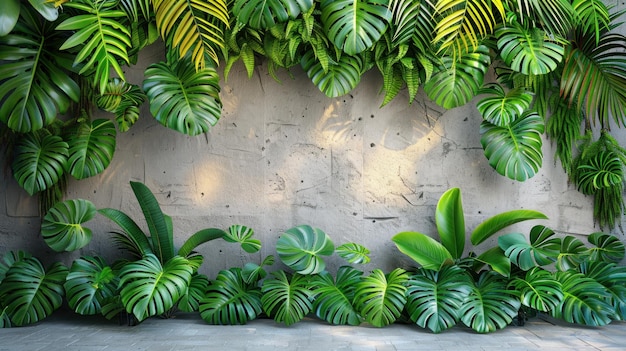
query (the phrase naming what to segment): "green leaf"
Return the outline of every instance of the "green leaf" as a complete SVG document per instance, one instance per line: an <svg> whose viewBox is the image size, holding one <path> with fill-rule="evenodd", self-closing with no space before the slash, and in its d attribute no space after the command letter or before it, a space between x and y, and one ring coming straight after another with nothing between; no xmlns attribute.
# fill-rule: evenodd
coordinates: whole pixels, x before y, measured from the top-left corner
<svg viewBox="0 0 626 351"><path fill-rule="evenodd" d="M359 325L361 322L361 317L353 305L352 302L354 298L356 286L360 280L363 272L355 269L349 266L343 266L338 269L336 280L326 270L317 275L313 276L311 283L315 297L313 304L313 310L317 317L333 325Z"/></svg>
<svg viewBox="0 0 626 351"><path fill-rule="evenodd" d="M18 21L20 13L20 0L6 0L1 2L0 3L0 36L4 36L10 33L13 29Z"/></svg>
<svg viewBox="0 0 626 351"><path fill-rule="evenodd" d="M512 291L507 289L505 278L498 274L488 271L482 273L468 297L459 311L462 320L464 324L479 333L486 333L501 329L510 324L513 318L517 316L520 305L521 305L519 300Z"/></svg>
<svg viewBox="0 0 626 351"><path fill-rule="evenodd" d="M588 251L584 243L574 236L569 235L562 238L561 243L560 252L557 258L556 268L561 271L566 271L572 269L577 269L582 260L588 255Z"/></svg>
<svg viewBox="0 0 626 351"><path fill-rule="evenodd" d="M407 299L405 294L407 289L406 284L410 276L404 270L396 267L393 271L386 275L379 269L374 269L370 275L366 277L362 277L360 282L356 286L354 302L357 310L365 321L376 327L383 327L394 323L399 317L405 306Z"/></svg>
<svg viewBox="0 0 626 351"><path fill-rule="evenodd" d="M523 277L519 276L512 279L509 283L509 287L513 287L519 295L522 305L526 306L538 311L547 312L554 310L560 305L564 296L562 291L560 282L556 280L552 273L538 267L535 267L527 272Z"/></svg>
<svg viewBox="0 0 626 351"><path fill-rule="evenodd" d="M614 235L598 232L592 234L588 237L588 241L596 247L588 249L590 250L589 259L591 261L598 261L620 263L624 258L626 250L624 243L621 242L619 238Z"/></svg>
<svg viewBox="0 0 626 351"><path fill-rule="evenodd" d="M553 237L555 233L550 229L544 226L538 225L531 228L530 239L530 243L522 233L512 233L503 235L498 238L498 243L501 249L505 251L505 255L511 259L511 261L525 271L537 266L544 266L553 263L557 258L560 252L561 239Z"/></svg>
<svg viewBox="0 0 626 351"><path fill-rule="evenodd" d="M56 203L48 212L44 217L41 230L43 238L47 245L57 252L66 251L75 251L85 246L91 241L92 235L92 230L81 225L92 219L96 213L95 205L91 201L81 199L69 200Z"/></svg>
<svg viewBox="0 0 626 351"><path fill-rule="evenodd" d="M370 250L363 246L359 244L353 243L347 243L343 244L336 248L336 252L340 257L353 264L366 264L370 262Z"/></svg>
<svg viewBox="0 0 626 351"><path fill-rule="evenodd" d="M489 218L478 225L471 234L471 241L473 245L478 245L486 240L499 231L513 224L528 220L539 219L547 219L547 216L540 212L532 210L512 210L501 213Z"/></svg>
<svg viewBox="0 0 626 351"><path fill-rule="evenodd" d="M222 105L219 95L219 76L213 67L206 67L198 71L194 69L189 58L185 57L179 61L172 63L161 62L150 65L145 72L145 79L143 83L143 88L147 95L150 105L150 111L159 123L169 128L188 135L196 135L207 132L211 126L215 125L220 118Z"/></svg>
<svg viewBox="0 0 626 351"><path fill-rule="evenodd" d="M23 326L41 321L50 315L62 305L64 293L63 286L67 273L67 267L58 262L53 264L47 271L38 259L33 257L27 257L13 264L6 274L0 286L0 295L6 306L4 313L9 316L12 326Z"/></svg>
<svg viewBox="0 0 626 351"><path fill-rule="evenodd" d="M80 92L79 86L69 75L64 62L70 59L71 55L58 51L63 34L54 30L54 24L40 19L39 15L28 6L24 6L21 12L20 20L11 34L0 37L0 102L0 121L6 124L13 131L23 133L39 130L53 122L59 113L66 113L72 101L78 102Z"/></svg>
<svg viewBox="0 0 626 351"><path fill-rule="evenodd" d="M395 235L392 240L400 251L412 259L425 269L439 270L445 263L452 263L453 257L443 245L430 237L424 234L416 232L402 232Z"/></svg>
<svg viewBox="0 0 626 351"><path fill-rule="evenodd" d="M105 299L113 297L117 294L117 286L118 280L112 270L101 257L83 256L74 260L65 281L64 286L66 293L66 297L69 307L75 312L82 315L92 315L101 313L103 303Z"/></svg>
<svg viewBox="0 0 626 351"><path fill-rule="evenodd" d="M31 196L38 192L44 191L58 182L62 175L68 156L68 144L62 140L59 136L51 135L46 132L41 136L34 133L24 135L19 141L16 147L16 154L12 166L14 176L17 181Z"/></svg>
<svg viewBox="0 0 626 351"><path fill-rule="evenodd" d="M0 284L1 284L6 275L8 271L15 263L20 261L26 258L32 257L32 255L26 252L19 250L15 251L9 251L3 254L2 258L0 261Z"/></svg>
<svg viewBox="0 0 626 351"><path fill-rule="evenodd" d="M143 259L126 264L119 272L122 302L127 312L134 314L138 321L142 321L148 317L163 314L172 308L185 293L191 279L192 269L187 259L179 256L174 256L162 265L154 254L147 254Z"/></svg>
<svg viewBox="0 0 626 351"><path fill-rule="evenodd" d="M355 56L342 55L338 62L330 61L326 70L321 62L317 60L313 51L308 51L303 56L301 60L301 66L306 71L308 76L317 87L322 92L328 97L334 98L347 94L357 86L361 78L363 67L363 62L359 57Z"/></svg>
<svg viewBox="0 0 626 351"><path fill-rule="evenodd" d="M311 0L236 0L232 8L233 13L237 18L238 21L246 24L255 29L268 29L279 23L284 22L290 19L295 19L303 12L307 12L315 3Z"/></svg>
<svg viewBox="0 0 626 351"><path fill-rule="evenodd" d="M484 77L491 62L488 47L480 45L475 51L462 54L456 61L453 57L445 56L441 59L441 63L432 76L424 85L424 89L430 99L444 108L449 109L464 105L474 98L478 94L479 90L483 83Z"/></svg>
<svg viewBox="0 0 626 351"><path fill-rule="evenodd" d="M210 324L219 325L242 325L257 318L262 313L261 293L260 289L254 284L247 284L243 279L241 269L237 268L232 268L229 270L224 270L220 271L215 280L211 281L205 296L200 302L200 314L203 320Z"/></svg>
<svg viewBox="0 0 626 351"><path fill-rule="evenodd" d="M507 126L500 127L484 120L480 126L481 142L485 156L489 161L490 166L500 174L514 180L524 181L534 176L542 166L543 155L542 150L542 135L544 131L544 119L534 112L527 112Z"/></svg>
<svg viewBox="0 0 626 351"><path fill-rule="evenodd" d="M130 249L140 258L145 255L153 252L153 251L147 236L137 224L126 214L118 210L109 208L99 209L97 212L116 223L123 231L119 236L128 244L123 247Z"/></svg>
<svg viewBox="0 0 626 351"><path fill-rule="evenodd" d="M158 202L153 194L145 184L138 182L131 181L130 184L133 191L145 217L149 230L152 241L152 249L161 262L164 263L174 256L173 234L167 224L166 217L163 213Z"/></svg>
<svg viewBox="0 0 626 351"><path fill-rule="evenodd" d="M298 273L291 275L287 275L283 270L272 273L273 278L264 280L262 287L262 291L263 295L261 299L263 308L266 314L271 317L278 323L283 323L288 326L293 324L303 319L312 309L313 292L309 289L309 277Z"/></svg>
<svg viewBox="0 0 626 351"><path fill-rule="evenodd" d="M187 287L186 291L181 297L177 305L179 309L185 312L195 312L199 311L200 302L204 298L207 291L210 283L208 277L202 274L193 274L190 283Z"/></svg>
<svg viewBox="0 0 626 351"><path fill-rule="evenodd" d="M595 36L596 42L600 42L600 37L602 33L610 29L611 21L609 10L605 4L600 0L573 0L572 5L575 15L574 20L577 28L582 29L585 34Z"/></svg>
<svg viewBox="0 0 626 351"><path fill-rule="evenodd" d="M502 276L509 277L511 272L511 260L505 255L503 250L499 247L494 247L487 250L478 256L474 258L473 269L477 272L485 265L487 265L494 271L502 275Z"/></svg>
<svg viewBox="0 0 626 351"><path fill-rule="evenodd" d="M497 43L500 54L506 64L515 71L520 72L526 75L539 75L546 74L555 70L562 60L565 52L564 43L550 38L549 34L538 28L534 28L528 29L518 24L511 27L501 27L496 31Z"/></svg>
<svg viewBox="0 0 626 351"><path fill-rule="evenodd" d="M127 83L118 78L114 78L109 81L104 92L97 98L96 103L98 108L115 114L115 119L120 132L125 132L129 130L139 118L139 108L146 99L146 95L142 91L139 86Z"/></svg>
<svg viewBox="0 0 626 351"><path fill-rule="evenodd" d="M613 318L620 320L626 320L626 286L624 282L626 279L626 267L617 264L612 262L590 261L585 261L580 266L580 272L584 274L586 277L594 280L603 286L604 286L609 296L608 301L612 306L616 314Z"/></svg>
<svg viewBox="0 0 626 351"><path fill-rule="evenodd" d="M553 36L559 35L563 36L567 35L572 27L574 16L573 10L570 1L556 0L519 0L514 2L512 10L516 12L521 17L518 21L522 24L540 26Z"/></svg>
<svg viewBox="0 0 626 351"><path fill-rule="evenodd" d="M324 26L324 30L328 38L339 49L350 55L356 55L372 47L380 38L385 31L392 15L389 9L387 0L322 0L320 4L321 14L321 21Z"/></svg>
<svg viewBox="0 0 626 351"><path fill-rule="evenodd" d="M501 85L497 84L490 84L481 89L481 93L490 95L478 101L477 107L484 119L493 124L502 127L508 126L512 122L522 115L525 111L529 109L533 99L533 94L524 88L515 88L505 92Z"/></svg>
<svg viewBox="0 0 626 351"><path fill-rule="evenodd" d="M462 269L457 266L446 266L438 271L420 268L408 281L406 309L411 320L421 327L430 329L433 333L439 333L456 325L460 319L459 311L469 293L473 288L473 284L469 275Z"/></svg>
<svg viewBox="0 0 626 351"><path fill-rule="evenodd" d="M74 133L68 140L69 150L69 159L67 163L67 171L76 179L82 179L94 176L103 172L108 166L112 160L116 144L116 132L114 124L110 120L104 119L97 119L90 123L82 123L78 125Z"/></svg>
<svg viewBox="0 0 626 351"><path fill-rule="evenodd" d="M125 12L116 8L117 2L110 1L83 0L78 2L68 2L63 6L77 10L78 14L68 17L56 27L57 31L67 30L73 33L58 50L67 50L76 47L80 49L74 60L75 66L82 65L79 74L93 73L94 85L100 92L104 92L109 80L111 68L123 80L124 74L119 62L130 64L127 51L132 45L130 41L130 31L124 21L127 17Z"/></svg>
<svg viewBox="0 0 626 351"><path fill-rule="evenodd" d="M602 151L581 162L577 167L575 179L579 191L586 195L594 195L598 189L611 187L622 183L624 179L623 164L618 155L611 151Z"/></svg>
<svg viewBox="0 0 626 351"><path fill-rule="evenodd" d="M262 245L260 240L252 238L254 234L254 229L241 225L232 225L229 229L224 238L227 242L240 243L243 250L249 253L255 253L260 250Z"/></svg>
<svg viewBox="0 0 626 351"><path fill-rule="evenodd" d="M152 4L154 9L156 22L160 35L167 40L171 46L177 49L180 60L190 54L194 68L199 71L210 65L211 61L207 62L207 58L211 59L213 63L218 63L217 51L223 47L223 33L221 28L229 25L229 3L224 0L213 0L209 2L201 1L173 0L153 0Z"/></svg>
<svg viewBox="0 0 626 351"><path fill-rule="evenodd" d="M561 283L564 296L561 304L555 309L551 311L551 315L556 318L560 318L570 323L574 323L592 326L600 326L608 324L615 316L615 312L613 308L607 301L610 296L605 287L592 278L585 277L583 274L574 271L556 272L556 279Z"/></svg>
<svg viewBox="0 0 626 351"><path fill-rule="evenodd" d="M224 230L216 228L207 228L199 231L195 233L187 239L178 251L178 255L185 257L188 257L193 251L196 248L200 245L209 241L221 238L225 238L228 234Z"/></svg>
<svg viewBox="0 0 626 351"><path fill-rule="evenodd" d="M301 274L315 274L325 270L325 262L321 256L330 256L334 251L334 246L328 235L318 228L314 228L308 225L301 225L289 229L281 235L276 244L276 250L281 261L289 267Z"/></svg>
<svg viewBox="0 0 626 351"><path fill-rule="evenodd" d="M267 274L263 266L270 266L274 264L275 260L274 255L267 255L260 265L253 263L246 263L242 270L242 274L244 281L248 284L256 284L260 280L265 278Z"/></svg>
<svg viewBox="0 0 626 351"><path fill-rule="evenodd" d="M442 244L452 256L455 259L460 258L463 254L465 242L465 226L461 192L459 188L451 188L442 195L439 200L436 208L435 219L437 228L440 238Z"/></svg>
<svg viewBox="0 0 626 351"><path fill-rule="evenodd" d="M33 7L43 17L47 20L52 22L57 20L59 13L58 9L55 5L54 1L46 0L29 0L29 2Z"/></svg>

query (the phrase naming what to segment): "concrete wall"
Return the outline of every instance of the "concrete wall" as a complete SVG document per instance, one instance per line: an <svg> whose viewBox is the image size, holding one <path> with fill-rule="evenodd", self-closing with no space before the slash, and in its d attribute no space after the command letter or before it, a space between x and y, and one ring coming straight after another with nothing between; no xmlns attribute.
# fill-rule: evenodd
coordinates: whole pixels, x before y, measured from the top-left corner
<svg viewBox="0 0 626 351"><path fill-rule="evenodd" d="M397 232L411 230L434 234L434 210L440 195L450 187L461 187L468 232L485 219L500 212L520 208L540 210L549 216L548 220L531 222L516 227L526 233L533 224L545 224L561 234L589 234L598 230L592 219L592 199L577 192L553 158L554 150L549 141L544 143L544 166L532 180L521 183L499 176L488 164L480 145L479 126L481 119L474 102L446 112L422 94L409 106L405 93L381 109L382 95L378 94L382 81L377 71L368 72L350 95L335 99L325 97L298 67L292 70L293 79L285 72L280 73L281 84L269 76L265 65L258 66L250 80L242 66L236 65L222 87L223 117L207 135L190 137L162 127L150 115L145 105L139 122L128 132L118 135L117 149L113 162L103 174L87 180L70 182L67 198L86 198L99 208L110 207L126 211L143 226L143 218L129 185L129 180L142 181L155 193L165 212L173 217L177 246L196 231L208 227L226 228L232 224L242 224L253 228L264 244L262 252L252 255L244 253L235 245L218 242L202 245L199 251L206 256L204 272L209 274L275 253L275 241L284 230L299 224L309 224L325 231L337 245L347 242L360 242L372 251L372 261L365 269L382 268L387 270L410 263L393 245L391 238ZM94 241L79 252L56 254L46 247L39 232L36 201L19 188L6 171L0 189L0 253L15 249L25 249L47 260L60 259L67 262L81 254L101 254L110 259L121 256L107 232L118 228L100 215L86 225L94 230ZM127 71L129 81L141 84L144 66L161 58L163 49L157 45L142 53L142 64ZM493 240L476 249L481 250L495 244ZM331 260L331 268L342 262L335 258ZM621 130L616 133L623 141L625 133Z"/></svg>

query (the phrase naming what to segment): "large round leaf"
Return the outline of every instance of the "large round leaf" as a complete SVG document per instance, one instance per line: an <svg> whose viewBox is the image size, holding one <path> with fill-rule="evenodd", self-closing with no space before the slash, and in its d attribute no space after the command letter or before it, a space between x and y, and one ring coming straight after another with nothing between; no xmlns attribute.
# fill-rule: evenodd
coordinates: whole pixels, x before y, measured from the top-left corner
<svg viewBox="0 0 626 351"><path fill-rule="evenodd" d="M438 271L425 269L418 270L408 281L406 309L411 320L421 327L430 329L433 333L438 333L456 325L460 319L460 309L473 287L470 277L465 271L457 266L447 266Z"/></svg>
<svg viewBox="0 0 626 351"><path fill-rule="evenodd" d="M116 144L116 130L112 121L105 119L97 119L90 123L82 123L77 126L74 134L70 136L68 141L69 149L69 159L67 165L67 169L72 176L77 179L84 179L102 173L108 166L112 160Z"/></svg>
<svg viewBox="0 0 626 351"><path fill-rule="evenodd" d="M323 64L317 60L313 50L306 52L301 61L301 66L306 71L308 76L317 87L322 92L327 96L332 98L341 96L347 94L355 88L360 81L363 67L362 60L355 56L342 55L338 62L333 61L328 63L328 67L325 68Z"/></svg>
<svg viewBox="0 0 626 351"><path fill-rule="evenodd" d="M527 241L526 236L520 233L511 233L503 235L498 238L498 243L501 249L505 251L505 255L511 259L511 261L525 271L537 266L544 266L553 263L557 258L560 252L561 240L554 237L555 232L544 226L539 225L532 227L530 235L530 241Z"/></svg>
<svg viewBox="0 0 626 351"><path fill-rule="evenodd" d="M84 256L74 260L65 281L64 286L66 292L68 305L75 312L82 315L92 315L101 313L101 307L106 298L111 298L116 295L117 285L117 278L111 269L101 257Z"/></svg>
<svg viewBox="0 0 626 351"><path fill-rule="evenodd" d="M96 209L94 204L87 200L79 199L59 202L52 207L44 217L41 230L44 241L55 251L73 251L82 248L90 242L92 237L92 230L81 225L90 220L96 215Z"/></svg>
<svg viewBox="0 0 626 351"><path fill-rule="evenodd" d="M392 14L388 7L388 1L380 0L322 0L320 6L322 12L321 18L327 37L334 43L336 47L342 50L349 55L354 55L362 52L372 47L380 38L387 28L387 24L391 20Z"/></svg>
<svg viewBox="0 0 626 351"><path fill-rule="evenodd" d="M591 234L588 238L588 241L595 246L589 249L590 252L589 261L598 261L619 263L624 258L626 251L625 245L621 241L619 238L614 235L599 232Z"/></svg>
<svg viewBox="0 0 626 351"><path fill-rule="evenodd" d="M587 257L588 253L587 248L583 242L574 236L568 235L561 239L561 243L560 252L557 258L556 268L561 271L566 271L572 269L576 269L583 260Z"/></svg>
<svg viewBox="0 0 626 351"><path fill-rule="evenodd" d="M325 269L325 262L321 256L328 256L333 254L334 250L334 245L328 236L322 230L306 225L302 225L291 228L281 235L276 244L276 250L281 261L288 266L301 274L313 274L321 272Z"/></svg>
<svg viewBox="0 0 626 351"><path fill-rule="evenodd" d="M533 94L525 89L521 88L515 88L505 92L501 85L497 84L491 84L481 90L481 94L489 94L478 102L477 107L484 119L493 124L503 127L508 125L528 110L533 100Z"/></svg>
<svg viewBox="0 0 626 351"><path fill-rule="evenodd" d="M14 176L18 183L31 195L47 189L57 183L63 174L65 165L68 158L68 144L63 141L61 137L44 133L41 135L34 133L24 135L18 143L16 149L16 154L12 166Z"/></svg>
<svg viewBox="0 0 626 351"><path fill-rule="evenodd" d="M500 54L506 64L515 71L520 72L526 75L537 75L546 74L555 70L563 58L564 52L564 44L552 40L545 32L538 28L525 28L520 25L510 27L502 27L496 31L497 43Z"/></svg>
<svg viewBox="0 0 626 351"><path fill-rule="evenodd" d="M442 63L424 86L424 89L430 99L437 103L438 105L448 109L464 105L477 95L483 83L484 77L491 62L488 48L484 46L478 46L475 51L463 54L456 60L452 57L446 56L441 59Z"/></svg>
<svg viewBox="0 0 626 351"><path fill-rule="evenodd" d="M261 296L261 290L256 286L245 282L240 268L232 268L228 270L221 271L208 287L205 297L201 299L199 308L202 319L210 324L225 325L241 325L257 318L262 311Z"/></svg>
<svg viewBox="0 0 626 351"><path fill-rule="evenodd" d="M563 298L563 294L560 282L556 279L552 273L541 268L535 267L527 272L524 276L516 277L510 281L508 285L513 288L519 295L522 305L526 306L538 311L547 312L554 310L560 305Z"/></svg>
<svg viewBox="0 0 626 351"><path fill-rule="evenodd" d="M520 181L524 181L532 177L538 172L542 165L543 156L542 151L542 135L544 131L544 120L537 114L533 112L525 114L514 121L510 125L503 127L498 126L486 121L482 122L480 130L481 136L481 142L486 158L489 160L489 164L500 174L512 179Z"/></svg>
<svg viewBox="0 0 626 351"><path fill-rule="evenodd" d="M359 325L362 319L352 303L355 295L356 284L360 281L363 272L355 269L349 266L343 266L338 269L336 279L327 271L322 272L312 278L311 285L315 294L315 299L313 303L313 310L317 317L333 325Z"/></svg>
<svg viewBox="0 0 626 351"><path fill-rule="evenodd" d="M157 257L152 254L148 254L142 259L125 265L119 272L122 302L127 312L133 314L139 322L148 317L163 314L172 308L184 294L190 282L193 269L186 258L175 256L169 260L162 266Z"/></svg>
<svg viewBox="0 0 626 351"><path fill-rule="evenodd" d="M558 307L551 311L552 317L561 318L570 323L574 323L592 326L600 326L608 324L616 317L616 313L611 304L608 302L611 296L605 287L594 279L584 276L584 274L571 270L563 272L556 272L556 278L561 284L564 297L561 303Z"/></svg>
<svg viewBox="0 0 626 351"><path fill-rule="evenodd" d="M220 118L222 105L219 95L220 88L219 83L219 76L214 68L208 67L196 71L190 59L187 57L174 63L161 62L150 65L145 72L145 79L143 83L143 88L148 97L150 105L150 111L159 123L169 128L188 135L196 135L207 132L211 126L215 125Z"/></svg>
<svg viewBox="0 0 626 351"><path fill-rule="evenodd" d="M465 325L473 329L479 333L486 333L505 328L517 316L521 303L512 290L508 290L505 278L493 272L486 271L481 274L460 310L461 319Z"/></svg>
<svg viewBox="0 0 626 351"><path fill-rule="evenodd" d="M405 306L407 300L406 295L406 286L409 276L404 269L397 268L386 275L379 269L375 269L368 277L363 277L356 287L354 302L356 309L367 322L376 327L383 327L394 323L400 316Z"/></svg>
<svg viewBox="0 0 626 351"><path fill-rule="evenodd" d="M63 61L68 55L58 51L62 34L54 29L54 24L40 19L39 14L34 11L31 6L25 5L20 12L20 19L12 32L5 36L0 36L0 103L0 121L8 125L11 130L22 133L39 130L52 122L59 113L65 113L70 105L71 101L78 101L80 88L64 69ZM2 1L5 6L8 2Z"/></svg>
<svg viewBox="0 0 626 351"><path fill-rule="evenodd" d="M236 0L232 8L233 14L237 17L238 21L246 24L255 29L269 29L277 24L288 20L297 18L300 13L308 11L312 7L314 2L311 0Z"/></svg>
<svg viewBox="0 0 626 351"><path fill-rule="evenodd" d="M290 275L281 270L273 273L273 278L264 280L262 287L262 291L263 295L261 299L263 308L266 314L274 319L277 323L283 323L288 326L293 324L303 319L312 309L313 294L309 286L309 277L298 273Z"/></svg>
<svg viewBox="0 0 626 351"><path fill-rule="evenodd" d="M6 313L9 317L12 325L22 326L37 322L49 316L62 305L64 293L63 286L67 273L67 268L60 263L54 264L46 271L40 261L32 256L16 262L8 271L0 286L0 296L6 305Z"/></svg>
<svg viewBox="0 0 626 351"><path fill-rule="evenodd" d="M210 283L210 282L207 276L202 274L194 274L191 278L190 284L188 286L185 292L181 297L177 305L180 310L186 312L195 312L199 311L200 301L204 298Z"/></svg>
<svg viewBox="0 0 626 351"><path fill-rule="evenodd" d="M23 251L19 250L17 251L9 251L5 253L0 261L0 284L1 284L6 275L8 271L15 263L27 258L31 257L33 255Z"/></svg>

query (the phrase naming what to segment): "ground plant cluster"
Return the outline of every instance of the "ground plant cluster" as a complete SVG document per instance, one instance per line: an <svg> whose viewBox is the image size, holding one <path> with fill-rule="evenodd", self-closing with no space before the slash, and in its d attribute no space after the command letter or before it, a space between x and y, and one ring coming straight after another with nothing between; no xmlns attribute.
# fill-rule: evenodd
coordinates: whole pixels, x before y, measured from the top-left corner
<svg viewBox="0 0 626 351"><path fill-rule="evenodd" d="M332 325L370 325L381 328L396 322L413 323L437 334L460 324L481 333L489 333L541 313L575 324L598 326L626 318L626 267L617 264L624 258L625 246L614 236L600 232L589 235L587 244L572 236L560 237L543 225L534 226L528 235L517 233L498 234L496 246L479 253L465 250L466 233L460 188L451 188L440 197L435 215L439 240L420 232L400 232L392 238L399 251L415 261L414 267L395 268L387 273L378 268L366 272L357 266L369 262L370 250L357 243L346 243L336 246L326 232L308 225L298 225L283 232L275 244L276 254L286 269L270 269L276 259L272 254L261 260L221 271L212 278L198 272L204 260L196 250L201 245L217 239L239 244L246 253L257 253L263 244L254 235L253 228L235 224L227 229L207 228L194 233L177 249L173 246L173 220L163 213L155 197L142 182L130 182L150 232L143 232L138 223L123 212L112 208L96 209L87 199L69 200L56 204L45 217L42 234L47 244L56 251L74 251L90 243L91 231L86 225L97 213L113 221L120 229L110 234L121 249L128 253L128 258L109 263L99 256L81 256L68 267L58 262L45 269L39 260L23 251L5 253L0 264L0 319L2 327L23 326L41 321L65 304L78 315L100 314L106 318L135 324L153 316L170 317L178 311L197 312L208 324L241 325L258 318L269 318L289 326L308 316L314 316ZM531 210L513 210L493 216L477 226L470 235L471 244L477 245L515 223L546 218L542 213ZM327 270L325 258L335 254L346 262L333 272Z"/></svg>

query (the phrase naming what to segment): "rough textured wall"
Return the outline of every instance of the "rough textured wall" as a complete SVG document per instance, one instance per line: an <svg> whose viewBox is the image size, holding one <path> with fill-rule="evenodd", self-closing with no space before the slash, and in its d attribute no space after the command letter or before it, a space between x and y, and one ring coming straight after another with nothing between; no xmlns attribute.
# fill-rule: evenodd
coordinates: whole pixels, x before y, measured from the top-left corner
<svg viewBox="0 0 626 351"><path fill-rule="evenodd" d="M227 81L222 83L223 117L208 134L195 137L185 136L159 125L144 106L141 119L128 133L119 134L115 157L109 168L98 177L70 183L67 198L86 198L99 208L110 207L126 211L143 226L143 218L129 185L129 180L142 181L156 194L165 212L173 217L177 246L196 231L208 227L226 228L232 224L242 224L253 228L265 246L259 254L250 255L242 252L236 245L217 242L202 245L199 250L206 257L204 271L209 274L274 253L275 243L282 231L299 224L309 224L328 232L336 245L353 241L366 245L372 252L372 262L365 269L382 268L387 270L410 263L396 249L390 238L398 232L412 230L435 234L434 212L439 196L450 187L461 187L468 232L484 219L501 212L521 208L540 210L550 219L516 226L526 234L532 224L545 224L561 234L587 234L597 231L592 218L592 199L577 192L567 181L559 163L555 165L551 143L544 142L544 166L532 180L521 183L500 176L489 166L481 148L478 131L481 118L473 103L446 112L421 95L409 106L405 93L381 109L382 96L378 93L382 82L377 70L366 73L358 87L349 95L336 99L325 98L299 68L280 74L281 84L269 76L265 66L258 67L250 80L242 66L235 66ZM36 202L20 189L7 172L0 190L0 252L23 248L43 258L69 260L82 254L104 254L108 259L120 256L107 232L118 228L99 214L88 226L94 230L93 242L79 252L56 254L47 249L40 236ZM141 84L144 66L161 58L162 49L157 45L142 53L142 65L128 70L128 80ZM480 246L477 251L495 244L493 240ZM342 262L335 258L330 260L335 265ZM619 131L619 137L624 141L624 132Z"/></svg>

